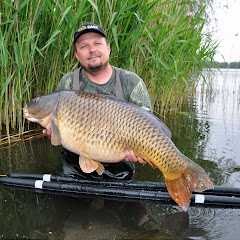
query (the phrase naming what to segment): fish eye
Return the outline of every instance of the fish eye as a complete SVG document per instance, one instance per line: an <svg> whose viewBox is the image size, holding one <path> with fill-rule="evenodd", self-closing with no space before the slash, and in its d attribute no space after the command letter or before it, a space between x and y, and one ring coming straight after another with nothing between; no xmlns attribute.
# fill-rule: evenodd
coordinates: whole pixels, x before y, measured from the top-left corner
<svg viewBox="0 0 240 240"><path fill-rule="evenodd" d="M39 102L40 98L41 97L38 97L32 100L36 103Z"/></svg>

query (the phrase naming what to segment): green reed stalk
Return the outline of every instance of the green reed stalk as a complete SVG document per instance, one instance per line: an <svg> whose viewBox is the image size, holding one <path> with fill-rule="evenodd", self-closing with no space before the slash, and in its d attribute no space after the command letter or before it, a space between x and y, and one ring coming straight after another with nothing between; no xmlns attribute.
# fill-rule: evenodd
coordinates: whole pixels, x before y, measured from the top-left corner
<svg viewBox="0 0 240 240"><path fill-rule="evenodd" d="M210 41L202 32L206 19L205 6L197 1L190 2L185 0L157 0L153 1L145 0L138 1L134 0L65 0L47 0L43 1L19 0L2 0L0 4L0 96L0 131L5 132L8 136L15 131L19 133L23 132L25 127L25 121L22 116L22 107L31 99L36 96L54 91L64 73L74 70L78 65L73 53L72 44L74 32L82 22L90 21L100 24L106 32L111 46L111 64L134 71L143 78L149 90L154 110L163 115L170 110L177 110L181 104L185 103L194 90L198 78L208 59L212 59L215 53L216 44Z"/></svg>

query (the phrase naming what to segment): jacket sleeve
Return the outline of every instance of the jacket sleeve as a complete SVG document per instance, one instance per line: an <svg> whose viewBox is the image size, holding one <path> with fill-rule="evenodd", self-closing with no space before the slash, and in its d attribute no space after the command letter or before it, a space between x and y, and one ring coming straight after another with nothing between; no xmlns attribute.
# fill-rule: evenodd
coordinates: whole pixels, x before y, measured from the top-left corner
<svg viewBox="0 0 240 240"><path fill-rule="evenodd" d="M125 77L124 81L126 98L128 102L132 103L150 112L153 112L152 109L149 94L146 86L142 79L136 74L132 72L127 71Z"/></svg>
<svg viewBox="0 0 240 240"><path fill-rule="evenodd" d="M138 82L138 83L132 91L130 97L130 101L135 104L139 106L148 111L152 112L152 109L150 100L149 96L148 91L143 81L142 80Z"/></svg>

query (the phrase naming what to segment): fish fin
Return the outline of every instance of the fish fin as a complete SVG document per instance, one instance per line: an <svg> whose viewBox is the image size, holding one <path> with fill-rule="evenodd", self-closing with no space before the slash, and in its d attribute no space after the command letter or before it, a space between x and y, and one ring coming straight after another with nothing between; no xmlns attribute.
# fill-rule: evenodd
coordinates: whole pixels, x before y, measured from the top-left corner
<svg viewBox="0 0 240 240"><path fill-rule="evenodd" d="M51 122L51 131L52 129L51 137L51 141L52 145L56 146L61 144L61 140L60 133L55 120L52 117Z"/></svg>
<svg viewBox="0 0 240 240"><path fill-rule="evenodd" d="M175 179L169 179L165 176L164 175L165 178L166 186L170 195L175 202L186 212L189 205L191 200L190 199L192 194L191 191L201 192L208 189L213 189L214 187L213 183L211 181L204 170L197 164L190 160L186 168L181 174L181 176Z"/></svg>
<svg viewBox="0 0 240 240"><path fill-rule="evenodd" d="M81 153L81 155L79 157L79 164L82 171L86 173L90 173L94 171L99 167L99 163L93 160L86 155Z"/></svg>
<svg viewBox="0 0 240 240"><path fill-rule="evenodd" d="M98 163L98 169L97 167L96 172L100 175L102 175L105 169L103 165L99 162Z"/></svg>
<svg viewBox="0 0 240 240"><path fill-rule="evenodd" d="M148 164L154 169L158 168L156 166L156 165L151 162L151 161L145 159L143 160L147 161Z"/></svg>
<svg viewBox="0 0 240 240"><path fill-rule="evenodd" d="M157 166L149 160L141 156L140 158L141 158L147 162L154 170L155 168L156 170Z"/></svg>

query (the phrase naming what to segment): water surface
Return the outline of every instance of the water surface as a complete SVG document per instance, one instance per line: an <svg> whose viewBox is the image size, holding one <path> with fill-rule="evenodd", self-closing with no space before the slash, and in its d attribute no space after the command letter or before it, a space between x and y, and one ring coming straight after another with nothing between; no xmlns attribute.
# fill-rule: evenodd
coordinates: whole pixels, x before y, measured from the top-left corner
<svg viewBox="0 0 240 240"><path fill-rule="evenodd" d="M240 209L223 209L203 207L189 207L188 212L184 213L177 205L168 205L144 203L133 203L93 199L78 199L60 196L46 195L11 189L0 186L0 239L22 239L26 238L37 239L170 239L239 239L240 233ZM240 91L240 70L223 70L221 74L215 70L210 76L205 72L206 82L202 79L197 87L195 97L189 100L189 104L180 110L186 114L169 115L165 121L173 133L173 141L181 152L203 167L215 185L240 187ZM7 149L0 150L0 165L1 173L13 172L36 173L54 173L58 160L61 147L53 147L47 138L43 138L26 143L22 143ZM136 164L135 180L159 181L163 182L163 176L158 170L154 170L147 166L142 167L140 164ZM203 87L211 78L211 89Z"/></svg>

